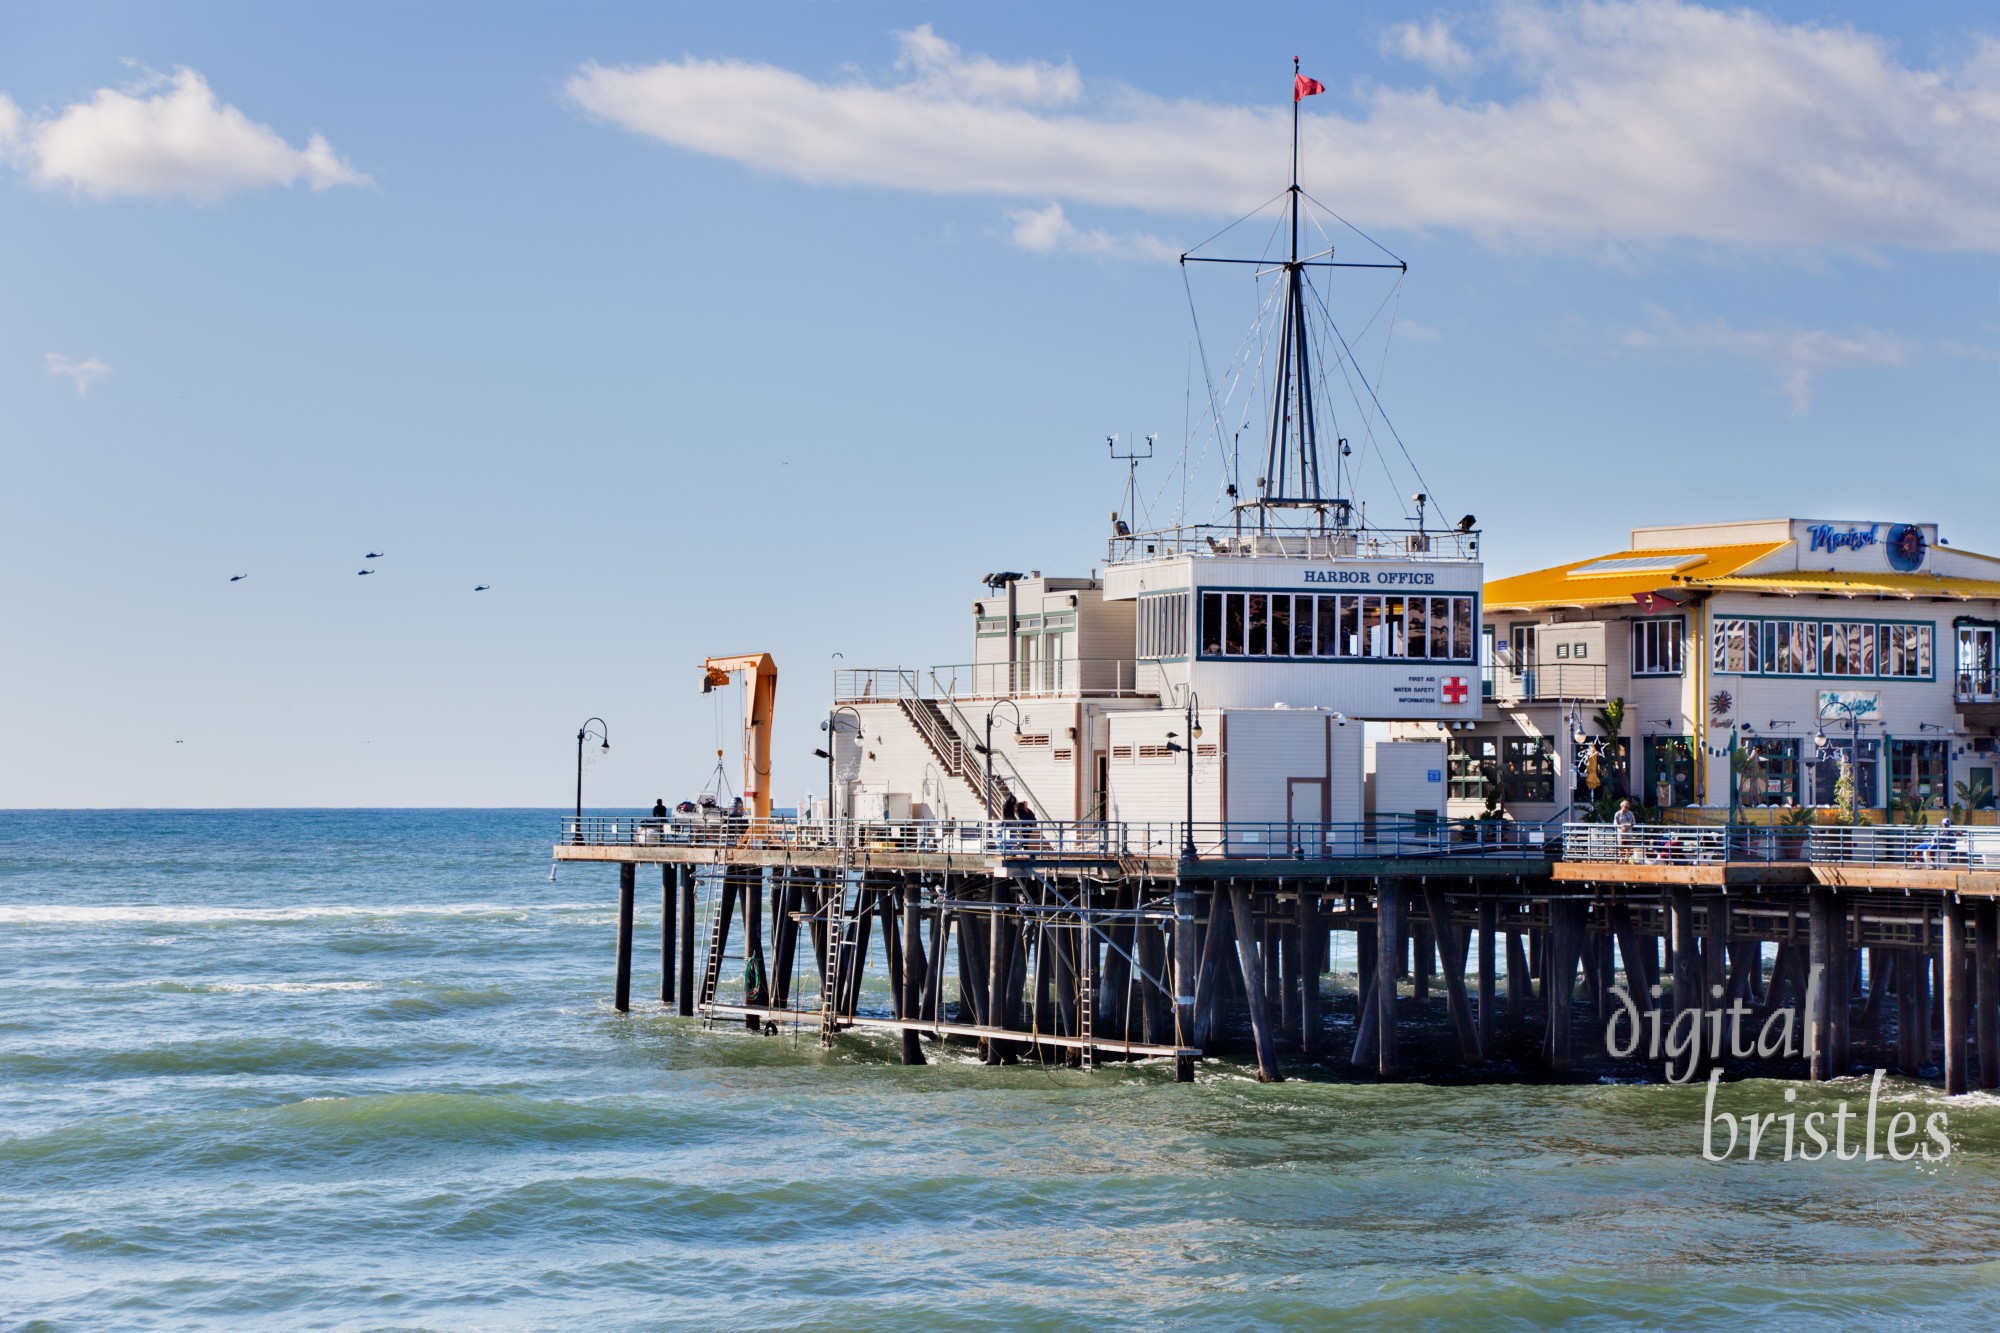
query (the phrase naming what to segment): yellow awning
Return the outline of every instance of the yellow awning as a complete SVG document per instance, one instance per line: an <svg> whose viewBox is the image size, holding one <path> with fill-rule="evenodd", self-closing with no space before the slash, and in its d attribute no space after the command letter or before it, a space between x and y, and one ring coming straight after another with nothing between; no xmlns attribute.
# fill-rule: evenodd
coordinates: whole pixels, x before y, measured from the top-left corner
<svg viewBox="0 0 2000 1333"><path fill-rule="evenodd" d="M1684 585L1708 585L1789 546L1789 542L1767 542L1755 544L1639 551L1618 551L1486 583L1483 595L1487 608L1534 609L1615 605L1631 602L1636 594L1668 590ZM1651 566L1628 573L1605 572L1588 568L1631 561Z"/></svg>

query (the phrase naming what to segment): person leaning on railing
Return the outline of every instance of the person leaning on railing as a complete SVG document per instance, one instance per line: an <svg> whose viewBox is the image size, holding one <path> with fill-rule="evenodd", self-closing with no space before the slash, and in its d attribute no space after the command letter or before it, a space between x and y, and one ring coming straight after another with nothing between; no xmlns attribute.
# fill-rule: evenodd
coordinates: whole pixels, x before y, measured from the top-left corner
<svg viewBox="0 0 2000 1333"><path fill-rule="evenodd" d="M1615 830L1615 839L1618 859L1622 861L1626 858L1626 845L1632 834L1636 831L1637 817L1629 798L1623 798L1611 821Z"/></svg>

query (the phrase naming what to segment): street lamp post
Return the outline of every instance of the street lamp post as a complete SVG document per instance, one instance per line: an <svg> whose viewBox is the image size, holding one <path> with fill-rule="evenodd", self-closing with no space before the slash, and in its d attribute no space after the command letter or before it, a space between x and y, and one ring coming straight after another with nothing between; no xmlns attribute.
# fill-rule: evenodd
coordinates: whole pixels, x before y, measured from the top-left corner
<svg viewBox="0 0 2000 1333"><path fill-rule="evenodd" d="M1021 714L1017 704L1011 699L1001 699L991 706L986 713L984 730L985 742L981 748L985 763L985 777L983 789L985 816L989 822L993 819L992 791L993 787L992 740L993 718L999 707L1004 705L1013 709L1015 718L1015 735L1021 735Z"/></svg>
<svg viewBox="0 0 2000 1333"><path fill-rule="evenodd" d="M1194 814L1194 773L1197 750L1196 743L1203 733L1198 720L1199 708L1198 695L1190 689L1186 705L1187 723L1187 742L1184 746L1178 743L1172 732L1167 734L1169 749L1184 750L1186 755L1186 816L1181 856L1184 861L1196 860L1197 850L1193 834Z"/></svg>
<svg viewBox="0 0 2000 1333"><path fill-rule="evenodd" d="M575 822L573 833L574 842L581 843L583 839L581 824L584 745L593 723L598 727L597 738L602 741L602 752L609 752L608 726L600 717L590 717L579 729L576 735L577 753Z"/></svg>
<svg viewBox="0 0 2000 1333"><path fill-rule="evenodd" d="M1836 698L1830 702L1830 707L1841 714L1849 734L1850 774L1853 802L1849 812L1850 827L1858 823L1862 799L1858 787L1859 770L1858 753L1858 736L1861 723L1858 704L1841 701ZM1827 739L1822 725L1816 731L1814 739L1816 748L1825 751L1827 744Z"/></svg>
<svg viewBox="0 0 2000 1333"><path fill-rule="evenodd" d="M829 738L826 749L815 749L813 753L815 757L824 759L827 764L828 822L832 823L836 817L835 794L835 748L840 714L844 712L853 714L855 722L853 733L858 742L863 739L861 715L852 705L837 705L821 724L821 729L827 732Z"/></svg>

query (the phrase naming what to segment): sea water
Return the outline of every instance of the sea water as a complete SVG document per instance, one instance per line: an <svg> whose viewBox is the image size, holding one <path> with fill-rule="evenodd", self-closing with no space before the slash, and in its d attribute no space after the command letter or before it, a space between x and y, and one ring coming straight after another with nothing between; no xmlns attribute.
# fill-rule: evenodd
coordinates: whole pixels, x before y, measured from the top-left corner
<svg viewBox="0 0 2000 1333"><path fill-rule="evenodd" d="M540 811L0 812L0 1327L21 1329L1032 1328L1357 1324L1384 1327L1984 1326L2000 1303L2000 1110L1891 1078L1884 1108L1949 1112L1954 1152L1944 1162L1701 1160L1704 1088L1625 1084L1373 1085L1329 1064L1263 1087L1236 1061L1206 1060L1188 1087L1166 1065L982 1068L955 1050L925 1068L901 1068L893 1039L850 1036L823 1052L810 1031L766 1037L667 1016L657 1001L657 877L643 873L634 1013L610 1010L617 872L611 866L549 866L558 815ZM1732 1106L1782 1111L1867 1098L1859 1077L1783 1102L1780 1083L1725 1085Z"/></svg>

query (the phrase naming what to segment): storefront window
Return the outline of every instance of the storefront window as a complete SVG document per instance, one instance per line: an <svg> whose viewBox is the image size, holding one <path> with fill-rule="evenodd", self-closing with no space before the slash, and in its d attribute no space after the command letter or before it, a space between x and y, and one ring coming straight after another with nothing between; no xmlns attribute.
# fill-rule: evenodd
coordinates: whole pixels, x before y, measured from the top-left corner
<svg viewBox="0 0 2000 1333"><path fill-rule="evenodd" d="M1801 745L1797 738L1761 738L1748 747L1752 765L1737 781L1739 803L1744 805L1783 806L1801 803L1800 765Z"/></svg>
<svg viewBox="0 0 2000 1333"><path fill-rule="evenodd" d="M1849 754L1855 768L1856 803L1861 809L1879 805L1880 740L1876 739L1853 739L1828 737L1828 743L1806 767L1809 789L1806 794L1806 803L1822 807L1835 806L1839 754Z"/></svg>
<svg viewBox="0 0 2000 1333"><path fill-rule="evenodd" d="M1946 804L1949 798L1948 784L1949 742L1921 740L1892 740L1890 750L1890 775L1892 788L1904 801L1915 797L1929 806Z"/></svg>
<svg viewBox="0 0 2000 1333"><path fill-rule="evenodd" d="M1695 800L1693 749L1692 739L1684 736L1656 736L1644 738L1645 774L1645 800L1664 808L1691 805Z"/></svg>
<svg viewBox="0 0 2000 1333"><path fill-rule="evenodd" d="M1461 738L1453 736L1448 759L1449 797L1484 801L1489 782L1498 774L1498 744L1494 738Z"/></svg>
<svg viewBox="0 0 2000 1333"><path fill-rule="evenodd" d="M1502 749L1502 785L1506 800L1510 802L1553 802L1555 789L1555 760L1549 742L1541 738L1515 737L1504 739Z"/></svg>

